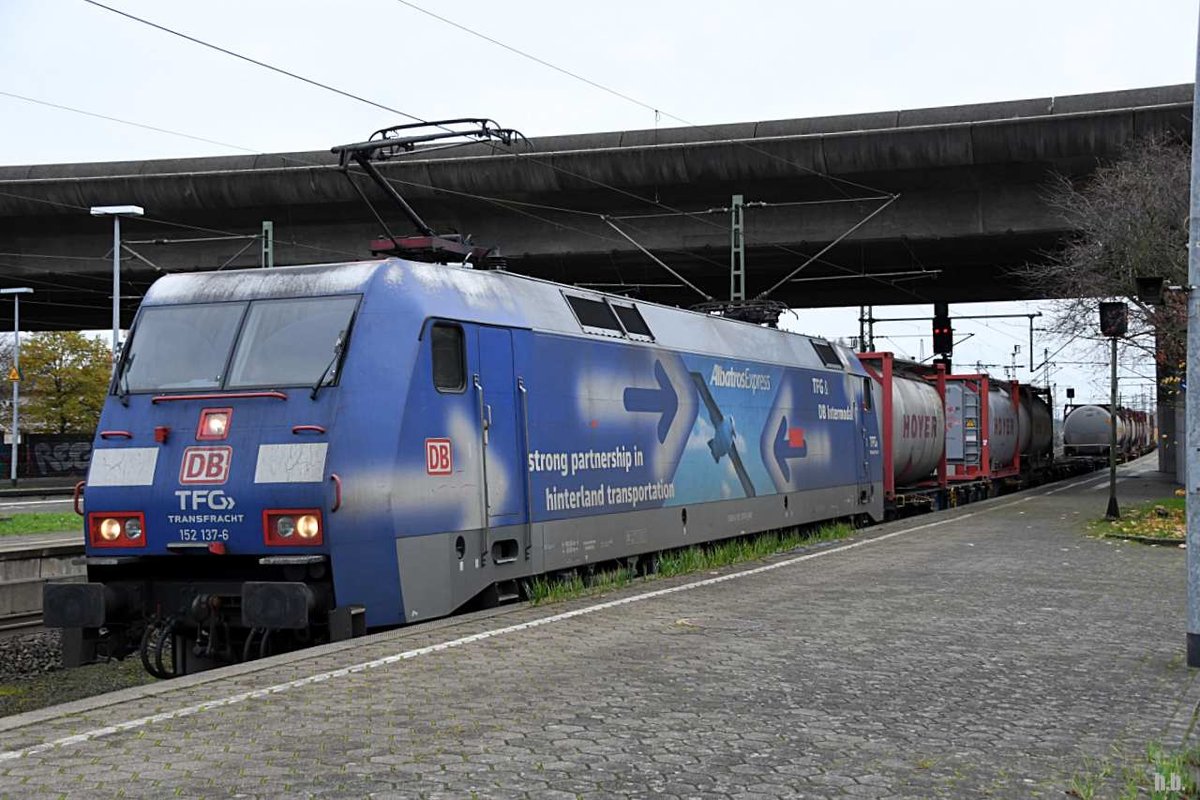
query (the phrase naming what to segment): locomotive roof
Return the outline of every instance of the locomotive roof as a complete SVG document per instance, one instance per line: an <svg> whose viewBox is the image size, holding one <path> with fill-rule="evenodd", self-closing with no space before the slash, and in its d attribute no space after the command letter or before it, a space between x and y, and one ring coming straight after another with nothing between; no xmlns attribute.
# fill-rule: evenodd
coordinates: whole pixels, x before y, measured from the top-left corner
<svg viewBox="0 0 1200 800"><path fill-rule="evenodd" d="M384 260L214 272L175 273L158 279L147 292L142 305L153 306L353 293L389 293L401 297L409 310L415 305L423 316L524 328L581 338L612 338L628 342L655 344L673 349L743 359L752 354L753 360L822 367L822 356L816 351L826 340L711 315L547 281L510 272L388 259ZM579 298L636 308L651 334L647 337L599 330L582 325L568 298ZM841 361L855 367L849 348L829 343L842 353Z"/></svg>

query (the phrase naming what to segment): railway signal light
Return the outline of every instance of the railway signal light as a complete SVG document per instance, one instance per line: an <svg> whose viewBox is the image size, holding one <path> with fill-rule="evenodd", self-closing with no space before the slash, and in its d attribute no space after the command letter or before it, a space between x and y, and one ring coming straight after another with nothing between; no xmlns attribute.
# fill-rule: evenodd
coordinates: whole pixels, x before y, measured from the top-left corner
<svg viewBox="0 0 1200 800"><path fill-rule="evenodd" d="M1100 314L1100 327L1102 335L1106 337L1120 337L1125 335L1127 330L1127 307L1125 303L1119 302L1101 302L1099 306Z"/></svg>
<svg viewBox="0 0 1200 800"><path fill-rule="evenodd" d="M948 311L948 303L935 303L932 329L933 351L947 357L952 356L953 344L953 331Z"/></svg>

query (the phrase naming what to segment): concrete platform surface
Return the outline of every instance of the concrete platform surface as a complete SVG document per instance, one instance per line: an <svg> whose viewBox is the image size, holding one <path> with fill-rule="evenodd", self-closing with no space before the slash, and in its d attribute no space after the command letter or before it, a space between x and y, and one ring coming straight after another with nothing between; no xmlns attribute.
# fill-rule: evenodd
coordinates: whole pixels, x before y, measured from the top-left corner
<svg viewBox="0 0 1200 800"><path fill-rule="evenodd" d="M40 548L50 547L77 546L82 548L84 541L82 532L78 531L54 532L12 535L0 537L0 553L19 553Z"/></svg>
<svg viewBox="0 0 1200 800"><path fill-rule="evenodd" d="M440 622L0 720L0 793L8 796L593 798L598 797L1058 797L1085 761L1180 740L1200 693L1184 662L1185 550L1097 541L1082 534L1084 520L1104 513L1104 475L1099 475L868 530L856 537L739 569L633 586L607 596L540 608L521 607ZM1125 502L1170 494L1171 485L1155 480L1153 457L1122 467L1121 498Z"/></svg>

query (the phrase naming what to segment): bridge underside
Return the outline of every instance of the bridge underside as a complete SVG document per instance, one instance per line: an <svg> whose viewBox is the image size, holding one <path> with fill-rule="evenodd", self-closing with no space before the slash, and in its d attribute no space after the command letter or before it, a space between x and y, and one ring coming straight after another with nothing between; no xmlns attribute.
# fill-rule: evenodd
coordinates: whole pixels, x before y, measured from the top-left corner
<svg viewBox="0 0 1200 800"><path fill-rule="evenodd" d="M838 244L768 295L791 306L798 307L1033 299L1013 271L1052 252L1066 231L1037 231L989 236L942 238L859 238ZM111 320L111 249L96 241L95 257L72 256L53 260L0 256L4 285L29 285L36 293L24 301L23 325L36 329L106 328ZM502 247L510 271L568 284L576 284L657 302L688 307L706 300L636 248L615 248L557 253L515 253ZM142 260L126 251L121 266L122 320L128 324L144 291L163 272L216 269L258 268L260 261L259 242L247 240L132 245ZM729 235L728 230L694 236L715 241L685 247L677 245L650 249L657 257L713 299L728 299L730 290ZM750 298L775 285L829 243L798 239L754 245L754 223L747 222L746 291ZM374 226L347 225L359 229L356 239L336 239L337 247L314 249L277 242L276 264L327 262L371 257L366 245L378 232ZM162 237L162 231L126 221L122 231L132 240ZM594 229L597 235L617 236L609 227L573 220L574 227ZM0 302L0 331L11 326L11 312ZM646 228L646 221L616 222L640 241L632 226ZM217 221L195 223L228 231L240 227ZM711 218L728 229L728 214Z"/></svg>
<svg viewBox="0 0 1200 800"><path fill-rule="evenodd" d="M744 195L748 297L771 287L824 248L829 249L769 296L795 307L1028 299L1035 296L1013 275L1022 265L1047 259L1069 232L1044 201L1053 174L1082 177L1140 135L1190 133L1190 86L999 104L669 131L602 134L535 140L533 153L516 155L464 149L386 164L382 169L436 230L471 233L477 243L498 246L512 271L683 306L730 295L730 196ZM106 328L111 320L111 221L88 216L88 206L137 203L151 219L125 221L122 238L135 252L122 258L123 323L128 323L143 291L163 271L257 267L260 243L253 238L225 239L220 233L256 236L264 219L274 222L276 265L354 260L369 257L368 243L382 231L370 212L325 152L210 159L0 168L0 286L29 285L37 292L22 304L22 322L36 328ZM376 188L360 183L398 236L412 232ZM882 204L879 192L899 198L843 241L834 242ZM702 291L688 287L629 240L646 249ZM0 328L11 326L10 304L0 302Z"/></svg>

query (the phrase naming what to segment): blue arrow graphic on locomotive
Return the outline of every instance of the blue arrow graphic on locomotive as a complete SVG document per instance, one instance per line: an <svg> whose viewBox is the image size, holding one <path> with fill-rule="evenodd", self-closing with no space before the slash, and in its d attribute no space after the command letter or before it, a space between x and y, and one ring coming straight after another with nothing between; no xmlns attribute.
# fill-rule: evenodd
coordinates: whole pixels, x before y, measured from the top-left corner
<svg viewBox="0 0 1200 800"><path fill-rule="evenodd" d="M787 463L789 459L801 458L807 456L807 444L804 438L803 429L790 427L785 415L781 420L780 425L774 440L773 453L785 482L791 484L790 467Z"/></svg>
<svg viewBox="0 0 1200 800"><path fill-rule="evenodd" d="M736 445L736 434L733 418L724 416L717 405L701 373L691 372L690 374L700 396L703 401L715 430L714 438L707 443L715 461L719 463L722 457L728 456L733 466L747 497L756 497L756 491L738 452Z"/></svg>
<svg viewBox="0 0 1200 800"><path fill-rule="evenodd" d="M678 408L678 396L661 362L655 360L654 372L659 388L649 389L629 387L624 390L623 400L626 411L634 412L661 413L657 431L659 444L664 444Z"/></svg>

